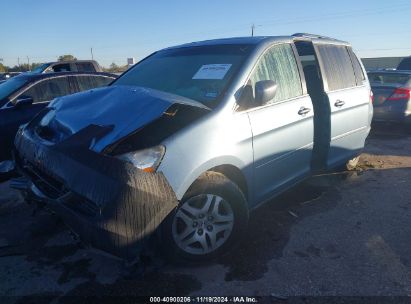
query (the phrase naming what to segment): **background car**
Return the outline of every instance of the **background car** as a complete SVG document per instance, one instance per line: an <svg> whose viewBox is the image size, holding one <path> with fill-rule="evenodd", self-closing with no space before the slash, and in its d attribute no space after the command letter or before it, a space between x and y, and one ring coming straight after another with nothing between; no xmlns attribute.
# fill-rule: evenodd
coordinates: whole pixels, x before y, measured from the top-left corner
<svg viewBox="0 0 411 304"><path fill-rule="evenodd" d="M373 71L367 72L374 96L374 121L385 121L411 124L411 101L410 97L411 83L411 71L400 71Z"/></svg>
<svg viewBox="0 0 411 304"><path fill-rule="evenodd" d="M29 121L54 98L107 85L115 79L116 75L105 73L55 73L51 74L26 74L15 77L1 84L0 85L0 161L10 158L13 140L17 130L20 125Z"/></svg>
<svg viewBox="0 0 411 304"><path fill-rule="evenodd" d="M13 77L17 76L21 74L21 72L4 72L6 73L1 73L0 76L0 83L1 83Z"/></svg>
<svg viewBox="0 0 411 304"><path fill-rule="evenodd" d="M67 72L71 71L80 72L102 72L101 68L97 62L93 60L77 60L73 61L65 61L51 62L45 63L39 66L29 73L36 74L55 72Z"/></svg>

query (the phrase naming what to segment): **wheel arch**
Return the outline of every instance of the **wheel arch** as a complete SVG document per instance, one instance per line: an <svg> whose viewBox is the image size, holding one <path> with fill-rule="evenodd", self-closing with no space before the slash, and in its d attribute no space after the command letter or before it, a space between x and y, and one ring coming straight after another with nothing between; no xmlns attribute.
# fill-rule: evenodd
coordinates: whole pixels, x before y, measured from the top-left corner
<svg viewBox="0 0 411 304"><path fill-rule="evenodd" d="M237 159L228 161L226 158L224 162L220 162L216 160L211 160L208 162L197 168L188 175L186 177L184 181L179 185L178 189L175 189L176 195L179 200L181 200L185 194L200 177L207 172L217 172L222 174L238 186L243 193L249 204L251 197L250 177L252 173L250 166L243 166L241 162Z"/></svg>
<svg viewBox="0 0 411 304"><path fill-rule="evenodd" d="M248 199L249 190L247 181L243 173L240 169L235 166L227 164L223 165L221 165L211 168L207 171L217 172L222 174L237 185L243 193L246 198Z"/></svg>

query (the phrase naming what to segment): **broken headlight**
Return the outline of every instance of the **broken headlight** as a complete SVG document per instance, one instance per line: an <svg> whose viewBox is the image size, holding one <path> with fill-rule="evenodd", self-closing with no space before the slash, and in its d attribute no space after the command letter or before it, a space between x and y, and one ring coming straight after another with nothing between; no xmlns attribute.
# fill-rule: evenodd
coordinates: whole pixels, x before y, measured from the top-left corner
<svg viewBox="0 0 411 304"><path fill-rule="evenodd" d="M165 147L161 145L142 150L126 153L116 157L120 159L130 163L137 168L142 170L146 172L155 172L159 165L164 155L165 151Z"/></svg>

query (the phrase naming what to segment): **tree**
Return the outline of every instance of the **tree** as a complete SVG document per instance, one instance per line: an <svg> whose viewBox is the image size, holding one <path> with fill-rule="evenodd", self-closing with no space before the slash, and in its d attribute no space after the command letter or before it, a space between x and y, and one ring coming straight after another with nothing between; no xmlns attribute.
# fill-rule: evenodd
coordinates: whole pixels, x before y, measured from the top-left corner
<svg viewBox="0 0 411 304"><path fill-rule="evenodd" d="M5 66L1 63L0 64L0 72L6 72L7 70Z"/></svg>
<svg viewBox="0 0 411 304"><path fill-rule="evenodd" d="M77 60L77 58L70 54L65 54L67 55L62 55L58 57L58 61L73 61Z"/></svg>
<svg viewBox="0 0 411 304"><path fill-rule="evenodd" d="M16 71L23 72L28 71L30 70L30 66L26 63L22 63L18 66L16 66L9 70L12 71Z"/></svg>
<svg viewBox="0 0 411 304"><path fill-rule="evenodd" d="M113 62L114 63L110 64L109 68L104 68L102 69L106 72L117 73L125 72L123 71L127 70L128 66L127 65L123 66L119 66Z"/></svg>
<svg viewBox="0 0 411 304"><path fill-rule="evenodd" d="M12 66L14 67L5 66L6 71L11 72L22 72L29 71L34 69L43 63L31 63L30 66L26 63L22 63L18 66L19 65ZM0 70L1 72L1 67Z"/></svg>
<svg viewBox="0 0 411 304"><path fill-rule="evenodd" d="M119 66L113 62L110 66L109 68L110 72L117 72L119 70Z"/></svg>

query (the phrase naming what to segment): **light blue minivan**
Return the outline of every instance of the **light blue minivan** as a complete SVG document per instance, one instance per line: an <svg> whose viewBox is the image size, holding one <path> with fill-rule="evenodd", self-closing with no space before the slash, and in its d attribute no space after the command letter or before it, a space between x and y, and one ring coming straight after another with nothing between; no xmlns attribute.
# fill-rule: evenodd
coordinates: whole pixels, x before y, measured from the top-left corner
<svg viewBox="0 0 411 304"><path fill-rule="evenodd" d="M21 127L15 140L15 154L16 164L25 177L13 182L16 188L23 189L28 199L45 203L64 219L65 223L85 241L96 247L127 258L135 256L140 245L152 235L159 236L166 253L173 257L200 260L208 259L224 252L242 235L247 226L249 211L312 174L355 163L369 133L373 110L371 91L363 66L347 42L310 34L296 34L291 36L231 38L191 43L161 50L145 58L107 87L56 99L30 123Z"/></svg>

